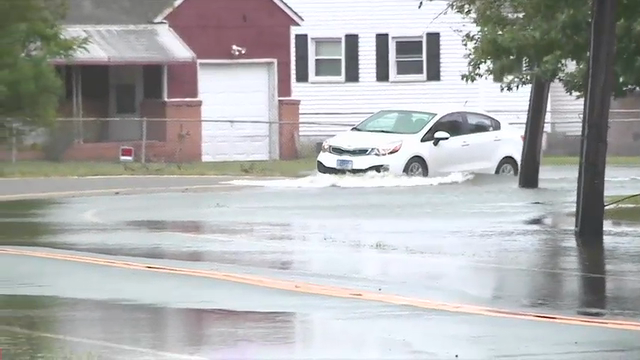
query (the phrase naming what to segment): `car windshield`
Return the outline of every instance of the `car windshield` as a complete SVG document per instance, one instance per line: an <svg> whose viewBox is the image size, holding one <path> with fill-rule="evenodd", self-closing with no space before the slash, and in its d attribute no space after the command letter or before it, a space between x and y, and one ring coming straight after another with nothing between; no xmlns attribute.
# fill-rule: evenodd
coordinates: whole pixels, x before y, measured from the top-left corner
<svg viewBox="0 0 640 360"><path fill-rule="evenodd" d="M387 110L383 111L379 111L363 121L352 129L353 131L376 132L398 134L417 134L437 115L433 113L409 111L394 111Z"/></svg>

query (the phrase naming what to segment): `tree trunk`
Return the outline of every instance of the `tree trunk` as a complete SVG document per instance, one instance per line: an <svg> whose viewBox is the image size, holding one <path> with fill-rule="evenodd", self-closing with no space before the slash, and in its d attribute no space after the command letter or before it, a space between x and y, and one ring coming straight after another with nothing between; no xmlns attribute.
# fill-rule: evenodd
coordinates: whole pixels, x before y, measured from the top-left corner
<svg viewBox="0 0 640 360"><path fill-rule="evenodd" d="M580 218L581 202L581 198L580 194L582 193L582 183L584 164L583 159L583 155L585 146L587 129L586 115L588 111L587 105L588 91L589 74L590 70L590 65L591 64L587 63L587 72L582 84L585 84L583 108L582 123L580 142L580 150L579 154L580 158L578 170L577 196L576 201L576 218L575 225L576 237L577 235L577 229L578 223L577 219Z"/></svg>
<svg viewBox="0 0 640 360"><path fill-rule="evenodd" d="M527 118L523 148L521 166L519 177L519 187L530 189L538 188L539 182L540 159L542 150L542 144L545 120L549 95L550 83L537 77L532 80L528 113Z"/></svg>
<svg viewBox="0 0 640 360"><path fill-rule="evenodd" d="M615 57L616 27L616 20L617 0L593 0L589 72L589 79L587 87L586 107L587 111L584 117L584 140L583 151L580 156L581 167L580 182L578 186L578 210L576 214L576 235L578 243L585 246L594 246L603 244L604 200L604 190L607 144L608 122L614 73L613 69Z"/></svg>
<svg viewBox="0 0 640 360"><path fill-rule="evenodd" d="M580 247L578 253L581 273L580 292L580 308L577 312L582 315L593 316L598 316L603 315L606 308L606 272L604 248L600 245Z"/></svg>

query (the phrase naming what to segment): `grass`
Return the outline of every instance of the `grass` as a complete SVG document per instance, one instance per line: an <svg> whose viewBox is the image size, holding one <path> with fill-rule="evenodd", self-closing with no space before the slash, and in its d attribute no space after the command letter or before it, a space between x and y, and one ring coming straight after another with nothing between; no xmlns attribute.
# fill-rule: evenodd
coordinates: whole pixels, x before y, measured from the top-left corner
<svg viewBox="0 0 640 360"><path fill-rule="evenodd" d="M552 166L575 165L577 166L579 163L579 157L575 156L544 156L541 161L542 165ZM607 165L622 166L640 166L640 156L611 156L607 158Z"/></svg>
<svg viewBox="0 0 640 360"><path fill-rule="evenodd" d="M635 222L640 223L640 197L632 197L634 198L627 199L613 206L605 208L605 218L610 220L614 220L628 222ZM605 203L609 203L623 199L628 196L609 196L605 198ZM623 205L621 206L615 206L617 205Z"/></svg>
<svg viewBox="0 0 640 360"><path fill-rule="evenodd" d="M315 170L315 156L302 159L289 161L251 161L229 162L173 164L163 164L155 163L144 165L137 163L124 164L113 162L58 162L36 161L20 161L14 164L8 163L0 163L0 177L9 178L32 177L76 177L99 176L138 175L188 175L275 176L296 177ZM578 157L548 156L542 158L542 165L551 166L578 165ZM608 165L633 165L640 166L640 157L608 157Z"/></svg>
<svg viewBox="0 0 640 360"><path fill-rule="evenodd" d="M231 162L201 163L173 164L158 164L154 163L145 165L137 163L81 162L63 162L29 161L18 162L14 164L8 163L0 163L0 177L9 178L34 177L76 177L99 176L138 175L212 175L251 176L280 176L293 177L300 176L309 171L315 170L315 157L290 161L253 161Z"/></svg>

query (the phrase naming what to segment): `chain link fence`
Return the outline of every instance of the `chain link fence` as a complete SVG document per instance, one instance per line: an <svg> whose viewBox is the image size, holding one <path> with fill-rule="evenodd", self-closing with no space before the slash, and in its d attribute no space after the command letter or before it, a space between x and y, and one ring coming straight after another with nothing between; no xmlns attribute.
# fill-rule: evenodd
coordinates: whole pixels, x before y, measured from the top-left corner
<svg viewBox="0 0 640 360"><path fill-rule="evenodd" d="M122 147L133 149L133 160L142 163L177 163L207 161L264 160L282 159L287 160L298 158L298 122L278 121L274 122L239 119L214 119L118 118L96 118L75 119L59 118L52 129L31 129L24 126L20 121L6 120L0 122L0 161L13 162L36 160L61 161L119 161Z"/></svg>
<svg viewBox="0 0 640 360"><path fill-rule="evenodd" d="M18 119L6 119L0 122L0 162L14 162L37 160L62 161L119 161L121 147L133 148L133 160L142 163L172 163L212 161L295 159L315 156L321 143L327 138L348 129L364 119L372 113L304 113L300 114L300 121L279 121L275 122L234 119L152 119L130 118L98 119L58 119L54 128L45 130L26 127ZM549 111L545 128L544 152L548 155L575 156L579 154L582 121L580 113L562 113ZM610 114L608 156L640 156L640 110L613 110ZM527 111L489 111L500 120L510 124L524 132Z"/></svg>

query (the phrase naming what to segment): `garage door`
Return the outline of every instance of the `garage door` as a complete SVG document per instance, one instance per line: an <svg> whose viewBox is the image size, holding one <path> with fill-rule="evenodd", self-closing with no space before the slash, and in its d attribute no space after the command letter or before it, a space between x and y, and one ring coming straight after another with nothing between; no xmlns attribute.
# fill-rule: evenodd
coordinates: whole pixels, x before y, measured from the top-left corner
<svg viewBox="0 0 640 360"><path fill-rule="evenodd" d="M202 161L208 162L219 161L269 160L269 107L270 103L269 88L269 64L201 64L199 74L199 95L202 101ZM205 120L216 120L211 123Z"/></svg>

